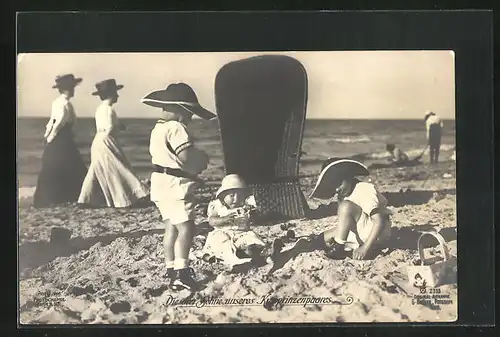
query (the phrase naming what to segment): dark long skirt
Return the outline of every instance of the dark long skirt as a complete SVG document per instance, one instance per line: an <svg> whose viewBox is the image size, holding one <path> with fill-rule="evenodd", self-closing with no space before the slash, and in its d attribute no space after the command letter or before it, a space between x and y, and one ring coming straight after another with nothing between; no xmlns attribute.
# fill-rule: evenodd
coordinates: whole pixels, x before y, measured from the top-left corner
<svg viewBox="0 0 500 337"><path fill-rule="evenodd" d="M75 144L70 124L61 129L53 141L47 144L44 151L42 159L42 168L39 174L33 201L34 207L48 207L58 204L68 202L76 202L78 198L82 184L86 174L87 169Z"/></svg>

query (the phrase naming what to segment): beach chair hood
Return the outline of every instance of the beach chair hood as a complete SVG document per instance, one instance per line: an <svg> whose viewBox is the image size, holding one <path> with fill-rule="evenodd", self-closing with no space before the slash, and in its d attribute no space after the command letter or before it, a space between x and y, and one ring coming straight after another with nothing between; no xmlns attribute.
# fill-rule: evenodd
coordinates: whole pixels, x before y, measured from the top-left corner
<svg viewBox="0 0 500 337"><path fill-rule="evenodd" d="M303 129L305 120L307 100L307 76L304 67L295 59L287 56L273 55L265 55L232 62L222 67L216 76L215 85L216 104L222 141L226 174L238 174L252 187L259 207L265 213L271 213L294 218L303 217L308 208L298 182L298 175Z"/></svg>

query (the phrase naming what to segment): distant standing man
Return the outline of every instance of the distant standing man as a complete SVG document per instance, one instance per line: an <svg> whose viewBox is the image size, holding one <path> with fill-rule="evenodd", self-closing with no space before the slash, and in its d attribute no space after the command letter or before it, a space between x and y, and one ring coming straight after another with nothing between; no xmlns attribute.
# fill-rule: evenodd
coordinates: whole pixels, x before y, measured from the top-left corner
<svg viewBox="0 0 500 337"><path fill-rule="evenodd" d="M441 119L432 111L428 111L425 115L425 121L426 125L427 135L428 144L430 148L430 164L437 164L438 160L441 142L443 123Z"/></svg>

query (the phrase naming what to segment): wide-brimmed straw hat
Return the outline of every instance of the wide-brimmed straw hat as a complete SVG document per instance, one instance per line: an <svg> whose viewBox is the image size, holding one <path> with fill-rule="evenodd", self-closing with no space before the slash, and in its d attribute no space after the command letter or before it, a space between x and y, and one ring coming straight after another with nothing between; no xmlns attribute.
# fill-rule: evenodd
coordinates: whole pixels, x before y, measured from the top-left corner
<svg viewBox="0 0 500 337"><path fill-rule="evenodd" d="M193 89L188 85L184 83L174 83L169 85L166 89L158 90L151 92L141 99L141 102L152 107L164 108L170 106L176 108L180 107L183 109L204 119L209 120L217 116L199 104L198 99Z"/></svg>
<svg viewBox="0 0 500 337"><path fill-rule="evenodd" d="M312 192L310 197L322 199L331 199L336 193L337 188L341 185L343 180L356 177L357 176L367 176L369 172L366 166L359 162L354 160L348 159L329 158L324 163L316 184Z"/></svg>
<svg viewBox="0 0 500 337"><path fill-rule="evenodd" d="M115 79L106 79L106 80L99 82L95 84L96 89L97 90L91 94L94 95L98 95L104 93L111 93L116 92L124 87L123 85L119 85L117 84Z"/></svg>
<svg viewBox="0 0 500 337"><path fill-rule="evenodd" d="M51 87L53 88L73 88L82 82L82 78L77 78L72 74L65 74L63 75L58 75L55 80L56 83Z"/></svg>
<svg viewBox="0 0 500 337"><path fill-rule="evenodd" d="M220 188L217 190L216 194L216 198L220 198L226 192L230 190L236 189L247 190L248 188L247 184L244 181L239 175L235 174L229 174L222 180Z"/></svg>

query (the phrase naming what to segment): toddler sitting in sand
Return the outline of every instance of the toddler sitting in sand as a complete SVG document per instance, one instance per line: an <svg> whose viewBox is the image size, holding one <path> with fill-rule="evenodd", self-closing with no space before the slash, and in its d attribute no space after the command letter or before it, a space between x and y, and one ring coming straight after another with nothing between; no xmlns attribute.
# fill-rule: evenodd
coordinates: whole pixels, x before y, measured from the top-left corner
<svg viewBox="0 0 500 337"><path fill-rule="evenodd" d="M211 201L208 206L207 213L209 223L214 229L207 237L203 252L222 260L226 264L232 267L250 262L255 259L261 257L267 253L272 257L278 254L282 248L276 239L269 248L263 241L251 228L253 218L252 214L256 207L254 196L250 194L248 187L241 177L235 174L229 174L223 180L221 186L216 193L216 199Z"/></svg>
<svg viewBox="0 0 500 337"><path fill-rule="evenodd" d="M330 158L323 165L322 170L311 196L322 199L331 199L336 193L338 197L338 218L339 223L337 228L330 229L312 238L314 246L323 249L328 257L335 259L342 259L348 256L351 250L353 259L366 259L374 251L376 246L384 243L390 238L391 230L390 216L392 212L387 208L387 200L375 187L372 183L359 181L356 177L368 175L368 170L364 165L354 160Z"/></svg>

